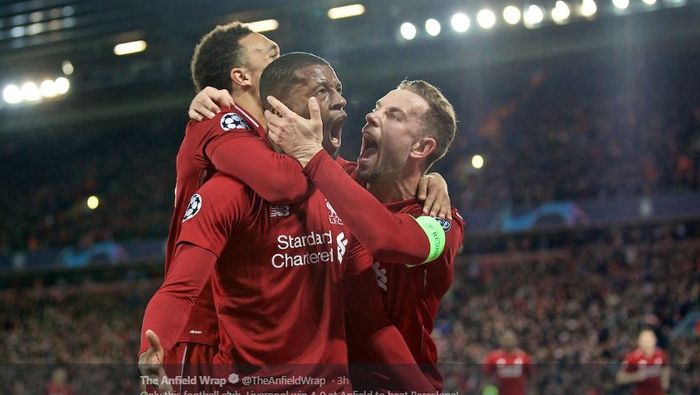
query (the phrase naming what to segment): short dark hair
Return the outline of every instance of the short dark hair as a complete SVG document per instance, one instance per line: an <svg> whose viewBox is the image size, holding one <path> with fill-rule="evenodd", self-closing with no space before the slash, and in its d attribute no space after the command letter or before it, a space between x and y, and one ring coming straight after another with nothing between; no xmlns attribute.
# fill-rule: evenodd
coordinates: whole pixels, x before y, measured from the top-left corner
<svg viewBox="0 0 700 395"><path fill-rule="evenodd" d="M301 52L292 52L283 55L271 62L264 70L261 76L260 83L260 96L265 109L271 109L267 100L267 96L274 96L282 101L287 91L294 85L302 81L296 72L308 66L319 65L331 66L325 59L309 53Z"/></svg>
<svg viewBox="0 0 700 395"><path fill-rule="evenodd" d="M237 21L224 25L219 25L202 37L200 41L195 48L191 63L191 76L197 91L209 86L219 89L231 90L230 72L232 68L243 65L245 61L240 44L241 39L252 33L248 27Z"/></svg>
<svg viewBox="0 0 700 395"><path fill-rule="evenodd" d="M397 89L403 89L414 93L422 97L429 104L429 110L424 114L423 119L424 132L434 138L436 142L436 148L428 158L426 170L446 154L455 136L457 128L456 114L452 105L437 87L423 80L404 80L398 85Z"/></svg>

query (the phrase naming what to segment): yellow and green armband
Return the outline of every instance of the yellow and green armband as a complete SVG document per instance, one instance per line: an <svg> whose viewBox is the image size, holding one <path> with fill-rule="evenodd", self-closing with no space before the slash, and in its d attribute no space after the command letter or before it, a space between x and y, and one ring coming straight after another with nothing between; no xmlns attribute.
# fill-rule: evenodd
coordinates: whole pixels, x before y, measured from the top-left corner
<svg viewBox="0 0 700 395"><path fill-rule="evenodd" d="M435 218L428 216L421 216L415 219L418 224L423 230L428 238L430 247L428 256L423 263L428 263L438 258L444 250L445 244L445 231L440 223Z"/></svg>

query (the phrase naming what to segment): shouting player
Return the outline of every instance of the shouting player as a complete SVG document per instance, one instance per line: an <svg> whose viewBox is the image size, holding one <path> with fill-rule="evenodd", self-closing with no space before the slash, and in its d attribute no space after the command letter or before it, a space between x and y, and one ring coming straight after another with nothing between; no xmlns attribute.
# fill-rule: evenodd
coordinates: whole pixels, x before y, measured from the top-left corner
<svg viewBox="0 0 700 395"><path fill-rule="evenodd" d="M186 319L197 293L215 265L213 285L222 335L215 361L226 370L231 385L235 375L255 373L256 377L300 376L299 372L323 378L332 375L342 376L347 360L344 341L342 274L347 238L338 215L318 191L312 193L309 199L298 205L272 206L232 179L217 175L207 182L193 197L186 213L172 269L161 287L149 304L144 320L144 329L154 329L166 350L174 346L176 335ZM344 104L335 73L324 60L310 55L292 54L285 57L289 62L275 61L300 78L291 80L290 93L303 85L316 87L321 78L324 92L312 93L322 105L320 112L331 129L344 120ZM419 233L416 243L391 245L397 238L388 238L375 244L383 248L371 251L377 255L386 255L388 261L406 255L408 260L431 261L433 244L419 223L407 216L400 221L408 234ZM336 391L348 389L346 382L275 383L283 388L319 388ZM367 222L361 230L371 232L376 226ZM144 332L142 351L148 350ZM263 75L277 75L268 68ZM401 362L410 362L410 353L406 350L407 357ZM331 141L331 148L337 148L338 141ZM424 247L422 251L416 250L416 245ZM421 384L420 389L433 389ZM266 381L264 389L271 390Z"/></svg>
<svg viewBox="0 0 700 395"><path fill-rule="evenodd" d="M424 81L406 81L377 101L375 109L365 117L367 122L362 131L362 145L356 172L357 183L327 154L322 145L321 115L316 111L305 111L303 101L291 99L291 108L272 97L267 97L275 112L266 111L270 138L285 151L297 159L308 176L323 193L360 242L371 251L383 251L376 241L393 237L416 249L412 254L384 251L381 257L367 253L366 280L382 292L372 305L383 305L391 323L398 328L427 379L435 389L442 390L442 378L437 367L437 352L431 334L441 298L448 291L453 279L454 259L461 245L463 233L463 220L454 210L454 221L422 217L422 208L415 198L420 178L433 163L445 155L455 135L456 121L453 107L437 88ZM388 376L356 326L362 326L362 305L350 317L348 325L348 344L354 388L387 391L401 390ZM420 255L419 251L425 251L425 238L408 230L410 225L401 221L413 221L429 235L429 256ZM292 93L287 90L270 91L261 83L261 96L272 94L288 98ZM323 79L319 77L315 88L324 95ZM375 227L372 232L358 231L371 222ZM388 210L375 208L377 198ZM360 198L364 198L362 206L354 203ZM363 284L357 281L353 284L364 290Z"/></svg>
<svg viewBox="0 0 700 395"><path fill-rule="evenodd" d="M665 352L656 346L657 342L656 336L652 330L647 329L642 331L639 335L638 340L638 348L626 356L621 367L616 376L616 380L618 384L634 384L634 395L663 395L670 385L670 377L671 373Z"/></svg>
<svg viewBox="0 0 700 395"><path fill-rule="evenodd" d="M517 338L512 331L506 330L499 339L501 348L488 354L484 362L483 368L485 373L496 378L497 382L498 393L504 395L525 395L527 378L531 373L531 363L530 358L526 352L517 347Z"/></svg>
<svg viewBox="0 0 700 395"><path fill-rule="evenodd" d="M270 202L281 204L299 202L310 193L307 180L297 162L288 156L275 153L265 139L263 111L259 93L260 76L264 68L280 54L276 43L236 22L222 26L218 26L202 38L195 51L192 61L192 78L198 91L205 86L215 86L227 93L219 98L225 111L214 119L203 122L190 121L177 157L177 182L175 190L175 208L168 237L165 269L167 274L171 269L176 242L179 236L183 213L187 210L195 210L198 202L189 200L196 190L215 172L221 172L235 178L251 188L261 197ZM183 331L175 347L165 354L164 361L156 356L157 362L176 368L169 374L204 374L215 353L218 342L218 326L209 284L207 284L192 311L189 322ZM437 198L431 193L425 207L433 207L433 202L442 203L444 199ZM153 349L161 350L157 338L150 336ZM422 185L427 189L427 184L439 177L423 178ZM200 101L208 96L200 94L195 101L204 106L210 103ZM437 186L430 192L442 192L438 181ZM151 359L152 355L144 355L141 363ZM210 106L215 112L220 109L215 106ZM143 372L160 375L162 372ZM219 91L212 91L215 97Z"/></svg>

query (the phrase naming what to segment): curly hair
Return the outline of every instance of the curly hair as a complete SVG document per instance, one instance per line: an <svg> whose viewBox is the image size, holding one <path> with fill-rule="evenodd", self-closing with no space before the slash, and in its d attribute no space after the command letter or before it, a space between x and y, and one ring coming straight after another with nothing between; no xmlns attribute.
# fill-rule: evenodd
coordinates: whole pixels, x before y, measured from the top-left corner
<svg viewBox="0 0 700 395"><path fill-rule="evenodd" d="M245 57L241 50L240 40L253 32L242 23L236 21L225 25L219 25L202 37L200 41L195 48L191 63L191 76L197 91L209 86L219 89L231 90L230 72L232 68L244 65Z"/></svg>

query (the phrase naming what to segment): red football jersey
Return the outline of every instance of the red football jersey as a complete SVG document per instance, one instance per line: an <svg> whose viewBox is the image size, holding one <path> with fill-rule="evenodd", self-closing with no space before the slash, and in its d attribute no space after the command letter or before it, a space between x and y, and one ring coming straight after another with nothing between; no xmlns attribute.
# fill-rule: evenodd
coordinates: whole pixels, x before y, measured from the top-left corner
<svg viewBox="0 0 700 395"><path fill-rule="evenodd" d="M664 395L661 380L662 372L664 367L667 363L667 358L664 352L658 347L651 356L646 356L638 349L628 354L625 358L623 363L623 367L625 371L630 373L638 371L642 371L646 379L634 385L634 395Z"/></svg>
<svg viewBox="0 0 700 395"><path fill-rule="evenodd" d="M177 179L175 191L175 208L171 223L166 247L165 266L165 274L169 272L173 257L176 241L179 237L183 214L187 210L191 197L203 183L217 171L235 177L251 187L257 193L269 200L291 198L303 196L309 188L301 167L295 160L285 155L274 153L265 138L266 134L264 127L241 107L235 106L229 108L224 108L214 119L201 121L189 121L184 138L177 155L176 165ZM217 322L211 295L210 284L206 284L192 311L189 322L179 341L214 345L218 343Z"/></svg>
<svg viewBox="0 0 700 395"><path fill-rule="evenodd" d="M347 382L329 380L347 375L342 277L344 270L343 259L348 243L344 227L321 193L316 190L304 203L288 205L271 205L235 180L216 174L192 197L190 210L186 213L178 243L189 243L208 250L218 257L212 278L212 286L216 308L219 314L220 346L213 363L224 371L217 372L219 376L294 377L304 376L328 379L325 384L289 382L253 382L244 388L248 391L257 384L266 391L274 390L322 388L329 391L349 390Z"/></svg>
<svg viewBox="0 0 700 395"><path fill-rule="evenodd" d="M518 349L509 352L499 349L488 354L484 363L484 370L486 374L495 375L498 381L499 394L506 395L524 395L526 387L526 377L530 374L531 364L530 356L522 350Z"/></svg>
<svg viewBox="0 0 700 395"><path fill-rule="evenodd" d="M437 390L442 390L442 377L437 367L438 358L436 346L431 336L440 301L449 288L453 280L454 260L461 246L464 232L464 223L457 210L453 209L453 221L439 220L446 231L446 243L443 253L434 261L414 266L398 264L387 264L375 260L372 266L381 299L374 302L384 306L390 322L399 330L418 365L428 381ZM349 324L348 329L348 344L353 381L360 383L360 387L384 390L396 390L396 385L389 380L384 369L377 365L378 362L373 352L367 348L367 342L354 334L361 332ZM415 199L411 199L385 205L391 212L406 214L416 217L424 215L422 211L422 204Z"/></svg>

